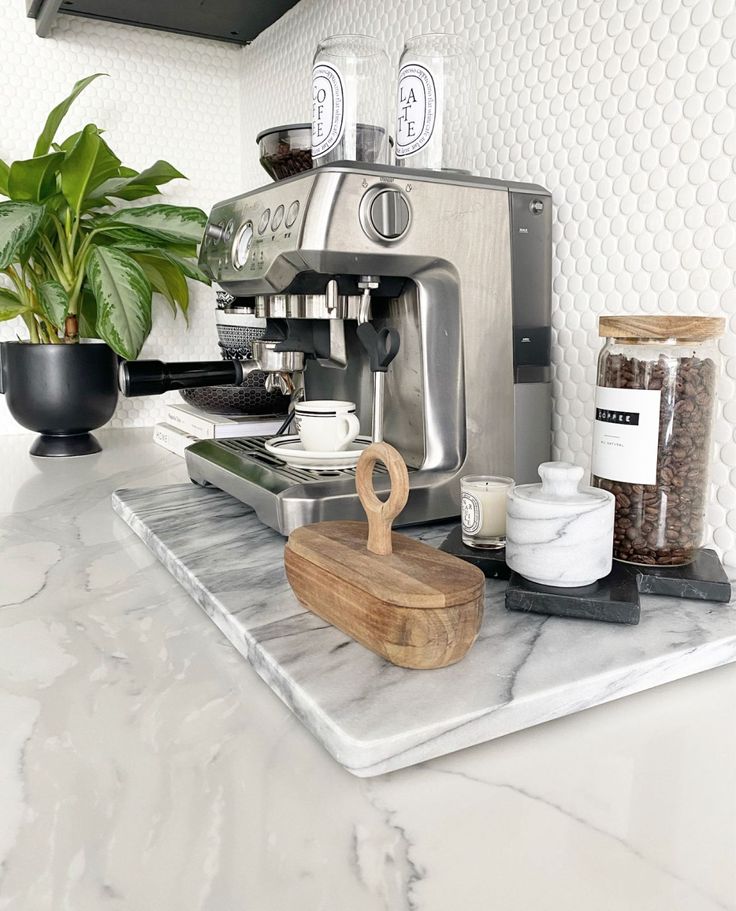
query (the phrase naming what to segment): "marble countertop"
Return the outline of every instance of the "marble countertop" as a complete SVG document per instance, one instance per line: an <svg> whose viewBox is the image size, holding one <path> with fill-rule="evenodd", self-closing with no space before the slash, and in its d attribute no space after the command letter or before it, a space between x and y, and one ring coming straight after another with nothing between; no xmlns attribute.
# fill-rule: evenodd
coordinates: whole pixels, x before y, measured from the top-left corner
<svg viewBox="0 0 736 911"><path fill-rule="evenodd" d="M339 767L259 678L109 505L113 489L176 483L185 479L184 462L150 443L150 430L102 431L102 454L70 461L30 460L28 435L0 438L0 813L0 909L12 911L214 911L303 909L307 911L424 911L630 909L736 909L736 724L736 666L724 667L379 778L357 779Z"/></svg>

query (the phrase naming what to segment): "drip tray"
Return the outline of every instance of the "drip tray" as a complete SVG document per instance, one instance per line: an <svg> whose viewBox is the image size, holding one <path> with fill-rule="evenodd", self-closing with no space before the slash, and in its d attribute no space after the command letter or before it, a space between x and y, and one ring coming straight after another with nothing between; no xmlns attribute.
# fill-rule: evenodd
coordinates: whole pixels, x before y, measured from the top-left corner
<svg viewBox="0 0 736 911"><path fill-rule="evenodd" d="M355 489L355 469L314 470L289 466L282 460L265 450L265 443L273 437L251 437L220 440L200 440L186 449L185 454L189 477L198 485L216 487L254 508L261 521L283 535L288 535L299 526L322 521L351 519L364 520L364 513ZM438 513L437 519L457 514L454 503L442 497L442 489L437 503L443 511ZM388 474L383 466L376 466L376 485L379 491L388 489ZM410 490L410 502L401 517L407 524L414 521ZM410 470L410 478L420 476L421 472Z"/></svg>

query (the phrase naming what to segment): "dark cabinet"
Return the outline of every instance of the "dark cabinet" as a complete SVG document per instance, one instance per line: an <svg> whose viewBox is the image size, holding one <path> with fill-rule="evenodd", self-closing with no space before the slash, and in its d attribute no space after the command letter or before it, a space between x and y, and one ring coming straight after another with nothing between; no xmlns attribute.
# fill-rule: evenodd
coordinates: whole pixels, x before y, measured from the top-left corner
<svg viewBox="0 0 736 911"><path fill-rule="evenodd" d="M26 0L28 16L36 19L36 32L43 37L48 35L57 17L61 15L71 15L209 38L239 44L246 44L280 18L286 11L295 6L298 0Z"/></svg>

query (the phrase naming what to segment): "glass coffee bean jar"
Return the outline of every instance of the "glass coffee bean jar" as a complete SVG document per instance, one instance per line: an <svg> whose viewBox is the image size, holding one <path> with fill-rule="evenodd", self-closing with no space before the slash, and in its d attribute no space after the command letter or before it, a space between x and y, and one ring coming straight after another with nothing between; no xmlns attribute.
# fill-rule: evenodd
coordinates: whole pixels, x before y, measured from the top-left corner
<svg viewBox="0 0 736 911"><path fill-rule="evenodd" d="M634 564L671 566L689 563L702 543L708 492L712 434L719 364L717 340L724 332L725 320L714 317L600 317L599 334L607 339L598 363L592 468L594 484L616 496L614 558Z"/></svg>

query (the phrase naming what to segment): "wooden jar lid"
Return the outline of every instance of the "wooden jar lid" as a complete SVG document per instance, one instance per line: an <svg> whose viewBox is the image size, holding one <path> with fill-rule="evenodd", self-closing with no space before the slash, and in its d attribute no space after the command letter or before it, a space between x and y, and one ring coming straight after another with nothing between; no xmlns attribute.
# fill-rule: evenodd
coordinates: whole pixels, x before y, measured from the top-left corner
<svg viewBox="0 0 736 911"><path fill-rule="evenodd" d="M391 535L392 554L378 558L367 549L368 531L366 523L346 520L325 522L298 528L288 537L289 552L312 565L315 571L314 585L330 588L348 584L375 600L398 607L421 609L445 608L464 604L482 595L486 579L478 568L419 541L397 533Z"/></svg>
<svg viewBox="0 0 736 911"><path fill-rule="evenodd" d="M685 341L703 341L721 337L725 331L725 319L720 317L630 315L632 316L600 316L599 321L599 336L621 339L655 339L659 340L678 339Z"/></svg>

